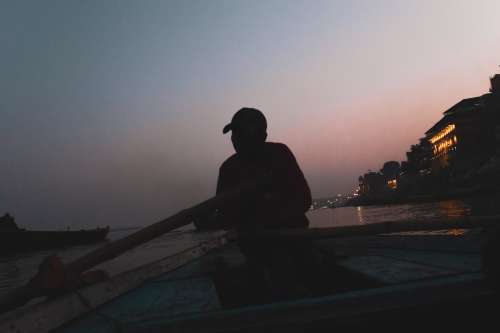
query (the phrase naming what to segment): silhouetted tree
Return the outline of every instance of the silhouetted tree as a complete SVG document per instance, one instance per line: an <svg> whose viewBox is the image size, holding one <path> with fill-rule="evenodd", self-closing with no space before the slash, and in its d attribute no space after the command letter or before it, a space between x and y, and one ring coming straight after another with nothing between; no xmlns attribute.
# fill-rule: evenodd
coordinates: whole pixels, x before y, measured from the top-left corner
<svg viewBox="0 0 500 333"><path fill-rule="evenodd" d="M399 174L401 168L399 162L395 161L387 161L389 162L385 162L381 170L380 171L385 178L387 180L396 179Z"/></svg>

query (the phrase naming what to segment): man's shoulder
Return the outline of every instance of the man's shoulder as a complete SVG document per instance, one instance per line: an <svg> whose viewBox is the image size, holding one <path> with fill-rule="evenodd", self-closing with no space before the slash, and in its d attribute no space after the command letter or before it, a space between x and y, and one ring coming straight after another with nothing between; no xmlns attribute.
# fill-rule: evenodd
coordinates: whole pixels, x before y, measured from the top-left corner
<svg viewBox="0 0 500 333"><path fill-rule="evenodd" d="M293 157L293 153L291 151L288 147L288 146L282 143L272 142L266 142L266 150L270 153L276 156L280 156Z"/></svg>
<svg viewBox="0 0 500 333"><path fill-rule="evenodd" d="M229 157L221 164L220 168L221 170L231 168L237 165L238 163L238 158L236 153L235 153Z"/></svg>
<svg viewBox="0 0 500 333"><path fill-rule="evenodd" d="M266 142L264 148L268 156L272 156L273 158L284 159L294 159L293 153L291 151L286 145L282 143L272 142ZM241 167L241 161L236 153L235 153L229 157L222 163L220 167L220 171L230 170L235 169Z"/></svg>
<svg viewBox="0 0 500 333"><path fill-rule="evenodd" d="M290 150L286 144L279 142L266 142L266 149L272 150L283 151L290 151Z"/></svg>

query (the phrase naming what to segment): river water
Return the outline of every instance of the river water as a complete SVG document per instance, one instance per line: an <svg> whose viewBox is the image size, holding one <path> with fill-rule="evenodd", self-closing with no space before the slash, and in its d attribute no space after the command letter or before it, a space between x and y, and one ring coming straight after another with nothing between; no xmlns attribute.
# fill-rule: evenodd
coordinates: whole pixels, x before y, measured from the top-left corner
<svg viewBox="0 0 500 333"><path fill-rule="evenodd" d="M500 205L497 197L489 197L466 200L451 200L432 203L378 206L348 207L329 209L320 209L308 212L308 216L312 227L327 227L349 225L361 225L371 223L409 219L441 218L467 216L488 216L500 214ZM172 232L140 246L98 267L113 275L160 259L193 246L210 235L206 233L192 233L193 227L187 226L178 231ZM70 247L65 249L34 252L5 256L0 256L0 296L13 288L23 285L34 275L41 260L48 255L57 254L62 258L64 262L68 262L102 245L100 244ZM109 240L120 239L136 230L116 230L109 233Z"/></svg>

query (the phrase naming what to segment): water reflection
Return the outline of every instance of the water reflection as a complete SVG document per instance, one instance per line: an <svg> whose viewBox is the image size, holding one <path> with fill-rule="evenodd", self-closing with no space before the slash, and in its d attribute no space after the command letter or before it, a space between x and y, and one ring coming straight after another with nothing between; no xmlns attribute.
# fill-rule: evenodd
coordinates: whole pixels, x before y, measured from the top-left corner
<svg viewBox="0 0 500 333"><path fill-rule="evenodd" d="M356 209L357 214L358 218L360 224L365 224L364 217L363 218L363 213L364 207L358 206Z"/></svg>
<svg viewBox="0 0 500 333"><path fill-rule="evenodd" d="M451 229L447 231L447 234L451 236L457 237L461 237L465 235L466 231L465 229Z"/></svg>
<svg viewBox="0 0 500 333"><path fill-rule="evenodd" d="M490 196L480 196L468 198L463 201L470 207L471 211L470 210L471 215L478 216L487 216L496 215L500 214L500 206L497 204L500 200L500 194Z"/></svg>
<svg viewBox="0 0 500 333"><path fill-rule="evenodd" d="M381 222L414 219L433 219L453 217L467 216L472 214L472 207L469 203L458 200L450 200L441 202L431 203L396 205L376 206L346 207L331 209L320 209L307 213L311 223L311 227L327 227L349 225L358 225Z"/></svg>

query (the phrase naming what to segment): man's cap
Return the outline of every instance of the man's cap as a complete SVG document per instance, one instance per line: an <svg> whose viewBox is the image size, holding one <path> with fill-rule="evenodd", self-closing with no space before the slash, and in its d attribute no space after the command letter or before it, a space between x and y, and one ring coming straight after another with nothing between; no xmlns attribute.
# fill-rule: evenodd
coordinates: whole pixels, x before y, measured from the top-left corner
<svg viewBox="0 0 500 333"><path fill-rule="evenodd" d="M223 127L223 135L230 131L236 128L254 128L265 131L267 128L267 122L264 114L260 111L254 108L250 108L244 107L237 111L232 118L231 122Z"/></svg>

